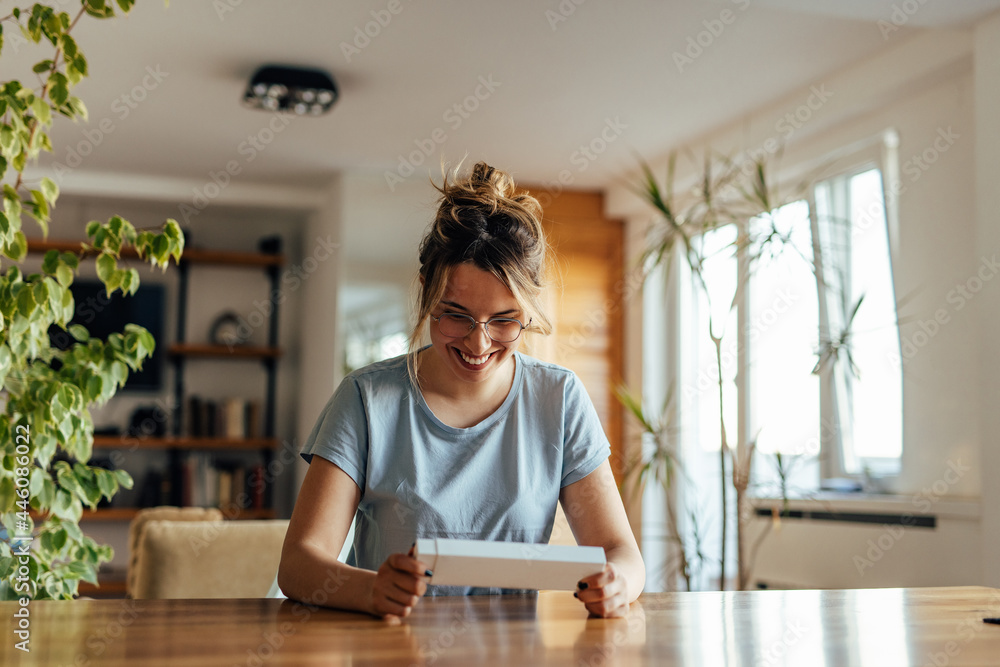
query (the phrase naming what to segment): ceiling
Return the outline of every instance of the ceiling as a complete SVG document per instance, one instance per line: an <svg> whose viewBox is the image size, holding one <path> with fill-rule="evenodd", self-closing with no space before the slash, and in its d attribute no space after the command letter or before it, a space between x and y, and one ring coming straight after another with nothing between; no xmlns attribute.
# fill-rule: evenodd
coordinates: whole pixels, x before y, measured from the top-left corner
<svg viewBox="0 0 1000 667"><path fill-rule="evenodd" d="M320 187L336 172L349 171L423 179L444 158L454 161L468 155L510 169L521 181L546 184L568 169L573 187L600 187L634 164L634 153L655 156L874 53L920 29L961 26L1000 7L1000 0L838 0L621 0L515 0L499 2L385 0L257 2L242 0L184 3L143 0L127 18L104 22L82 19L74 34L89 60L91 76L76 89L91 111L89 125L62 122L54 131L55 154L42 162L69 164L78 148L80 171L203 181L235 164L234 180L251 185ZM265 62L326 68L339 83L341 98L327 116L292 118L278 129L268 114L242 108L239 101L249 75ZM7 30L1 79L24 75L35 61L49 56L42 47L20 44ZM887 33L885 27L895 20L901 29ZM416 169L399 169L401 158Z"/></svg>

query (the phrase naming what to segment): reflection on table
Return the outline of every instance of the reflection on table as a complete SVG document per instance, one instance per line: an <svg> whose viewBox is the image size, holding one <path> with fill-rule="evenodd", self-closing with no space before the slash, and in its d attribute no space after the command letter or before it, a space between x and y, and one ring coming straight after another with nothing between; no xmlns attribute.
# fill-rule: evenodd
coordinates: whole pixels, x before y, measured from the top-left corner
<svg viewBox="0 0 1000 667"><path fill-rule="evenodd" d="M369 616L304 605L286 600L102 600L40 601L29 603L30 654L15 649L18 603L0 603L0 623L4 628L3 664L35 665L496 665L554 664L597 667L604 665L807 665L813 667L860 665L984 665L1000 663L1000 626L982 623L985 616L1000 616L1000 590L970 587L960 588L670 593L643 595L625 619L588 618L585 608L567 592L548 592L521 596L424 599L401 625L390 625Z"/></svg>

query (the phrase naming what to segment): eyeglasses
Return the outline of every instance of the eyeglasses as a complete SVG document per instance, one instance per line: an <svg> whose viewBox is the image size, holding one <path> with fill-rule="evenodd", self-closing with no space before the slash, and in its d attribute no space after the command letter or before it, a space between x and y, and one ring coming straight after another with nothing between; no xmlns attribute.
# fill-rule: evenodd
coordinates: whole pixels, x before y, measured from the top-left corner
<svg viewBox="0 0 1000 667"><path fill-rule="evenodd" d="M453 313L445 313L437 317L431 316L438 324L441 335L450 338L462 338L470 334L477 324L484 324L486 333L496 343L509 343L515 341L519 336L522 330L531 324L531 319L526 326L519 319L505 318L492 318L484 322L480 322L468 315Z"/></svg>

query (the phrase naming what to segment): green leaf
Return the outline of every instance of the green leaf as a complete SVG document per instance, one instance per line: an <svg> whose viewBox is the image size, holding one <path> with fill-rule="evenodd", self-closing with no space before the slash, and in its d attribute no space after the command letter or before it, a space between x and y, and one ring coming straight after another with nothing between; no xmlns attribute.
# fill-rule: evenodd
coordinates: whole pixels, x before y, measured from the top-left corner
<svg viewBox="0 0 1000 667"><path fill-rule="evenodd" d="M68 34L63 33L60 38L62 50L67 60L71 60L76 57L78 50L75 40Z"/></svg>
<svg viewBox="0 0 1000 667"><path fill-rule="evenodd" d="M16 135L14 131L10 126L5 124L0 130L0 148L5 154L12 155L15 153L15 148L19 148Z"/></svg>
<svg viewBox="0 0 1000 667"><path fill-rule="evenodd" d="M102 226L102 222L94 220L88 223L86 227L85 233L88 238L92 238Z"/></svg>
<svg viewBox="0 0 1000 667"><path fill-rule="evenodd" d="M88 330L82 325L78 324L74 324L69 326L68 330L71 336L76 340L80 342L85 342L89 340L90 336Z"/></svg>
<svg viewBox="0 0 1000 667"><path fill-rule="evenodd" d="M31 289L25 288L18 291L17 304L20 314L25 317L30 317L36 306Z"/></svg>
<svg viewBox="0 0 1000 667"><path fill-rule="evenodd" d="M121 487L128 489L132 489L134 483L132 478L126 470L115 470L112 471Z"/></svg>
<svg viewBox="0 0 1000 667"><path fill-rule="evenodd" d="M59 190L58 186L54 181L47 177L42 177L40 185L41 191L46 200L51 204L55 204L59 194Z"/></svg>
<svg viewBox="0 0 1000 667"><path fill-rule="evenodd" d="M46 126L51 125L52 119L50 105L40 98L36 98L31 104L31 108L39 122Z"/></svg>
<svg viewBox="0 0 1000 667"><path fill-rule="evenodd" d="M43 272L51 275L55 273L59 265L59 251L50 248L46 253L43 259L42 266L42 270Z"/></svg>
<svg viewBox="0 0 1000 667"><path fill-rule="evenodd" d="M103 378L99 375L94 374L87 380L87 393L90 401L96 401L101 396L104 387Z"/></svg>
<svg viewBox="0 0 1000 667"><path fill-rule="evenodd" d="M51 59L46 59L36 64L32 69L32 71L39 74L48 71L52 68L53 62Z"/></svg>
<svg viewBox="0 0 1000 667"><path fill-rule="evenodd" d="M97 267L97 273L98 277L102 282L107 283L114 278L117 267L117 263L114 257L109 254L105 253L98 256L96 263Z"/></svg>
<svg viewBox="0 0 1000 667"><path fill-rule="evenodd" d="M14 236L13 240L8 244L5 250L5 254L14 261L19 261L23 259L27 252L27 241L26 237L22 231L17 231Z"/></svg>
<svg viewBox="0 0 1000 667"><path fill-rule="evenodd" d="M105 470L94 468L97 483L102 496L110 500L118 490L118 483L116 478L113 473Z"/></svg>
<svg viewBox="0 0 1000 667"><path fill-rule="evenodd" d="M73 281L73 270L64 264L60 264L57 268L55 272L56 277L59 284L64 287L69 287Z"/></svg>
<svg viewBox="0 0 1000 667"><path fill-rule="evenodd" d="M14 503L16 499L16 496L13 477L5 476L0 479L0 513L5 513L10 511L15 507Z"/></svg>
<svg viewBox="0 0 1000 667"><path fill-rule="evenodd" d="M61 528L53 533L52 542L53 546L57 551L61 551L67 543L68 537L68 533L65 528Z"/></svg>
<svg viewBox="0 0 1000 667"><path fill-rule="evenodd" d="M43 282L38 282L33 285L32 291L33 293L33 298L36 304L39 305L47 304L49 297L48 286Z"/></svg>

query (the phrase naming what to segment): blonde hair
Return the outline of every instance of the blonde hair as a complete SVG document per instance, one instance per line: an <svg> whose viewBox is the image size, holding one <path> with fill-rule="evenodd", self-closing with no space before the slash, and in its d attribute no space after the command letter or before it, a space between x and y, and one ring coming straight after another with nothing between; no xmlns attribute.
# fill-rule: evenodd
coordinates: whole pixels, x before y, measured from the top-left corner
<svg viewBox="0 0 1000 667"><path fill-rule="evenodd" d="M545 284L548 249L541 223L542 209L537 200L525 191L518 192L510 175L479 161L467 178L458 179L459 164L450 176L445 169L441 186L433 186L442 194L435 218L419 245L420 279L416 321L409 340L408 370L413 384L419 384L417 355L424 325L433 309L443 297L452 267L467 263L492 274L511 291L520 308L531 320L526 330L547 335L553 328L542 307L541 297Z"/></svg>

